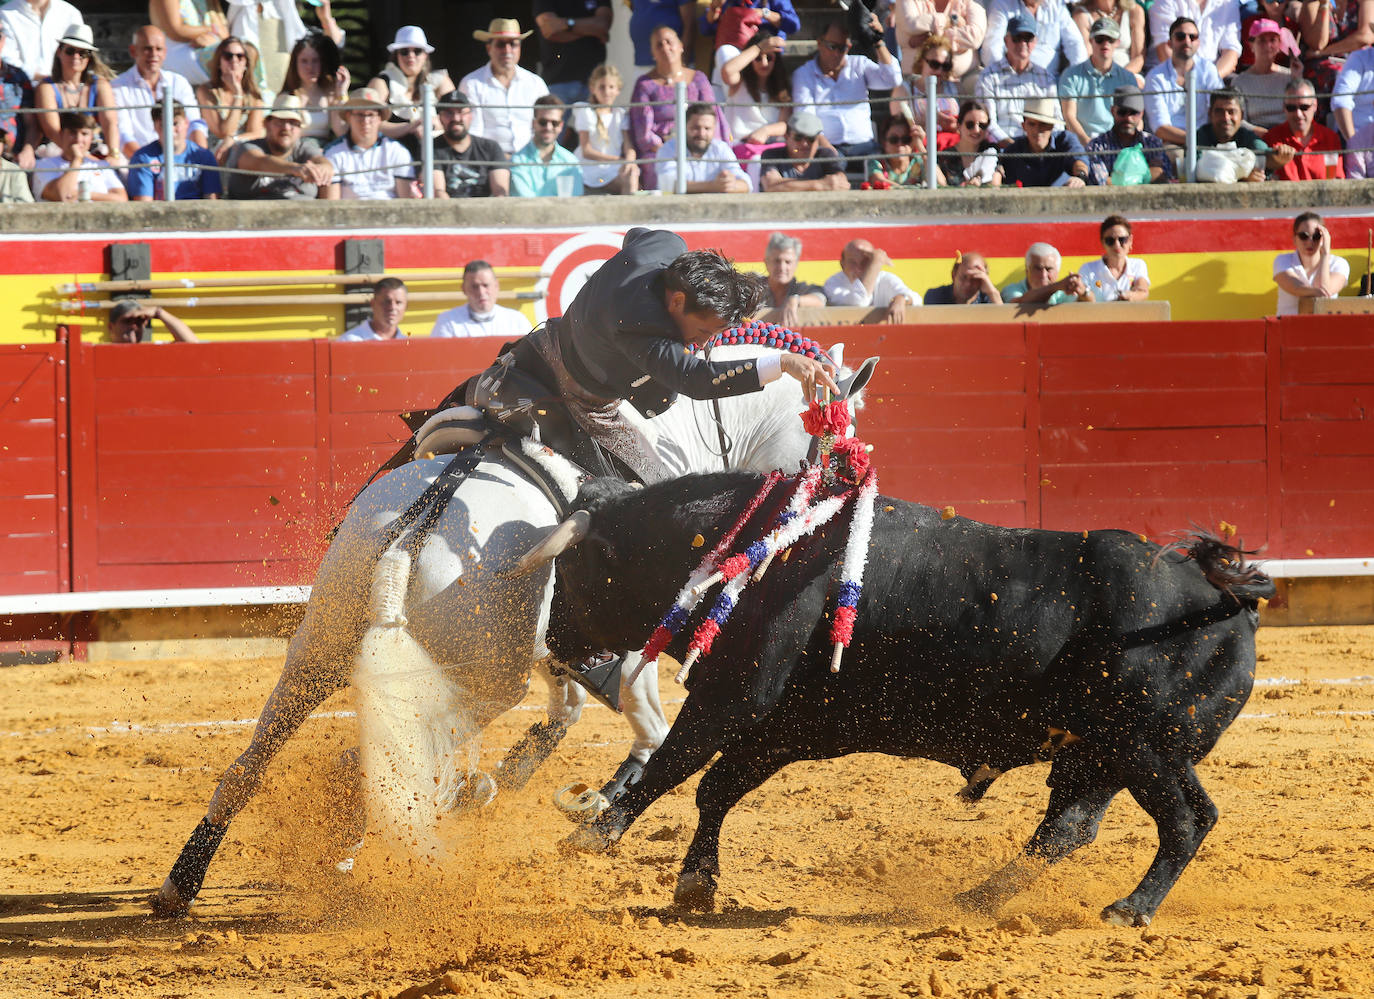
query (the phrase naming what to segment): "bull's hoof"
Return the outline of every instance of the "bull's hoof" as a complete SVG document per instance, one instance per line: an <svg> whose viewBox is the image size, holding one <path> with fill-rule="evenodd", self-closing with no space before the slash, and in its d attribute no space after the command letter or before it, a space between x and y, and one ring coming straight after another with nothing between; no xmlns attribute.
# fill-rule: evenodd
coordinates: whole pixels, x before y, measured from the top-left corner
<svg viewBox="0 0 1374 999"><path fill-rule="evenodd" d="M1124 900L1120 900L1105 908L1101 914L1102 919L1111 924L1124 927L1145 927L1149 925L1152 918L1151 914L1137 911Z"/></svg>
<svg viewBox="0 0 1374 999"><path fill-rule="evenodd" d="M674 907L697 912L709 912L714 910L717 881L715 874L704 871L685 871L679 876L674 893Z"/></svg>
<svg viewBox="0 0 1374 999"><path fill-rule="evenodd" d="M191 901L182 897L169 877L164 882L159 892L151 899L150 904L152 915L159 918L178 918L187 915Z"/></svg>
<svg viewBox="0 0 1374 999"><path fill-rule="evenodd" d="M559 842L560 852L567 856L578 854L602 854L610 852L618 837L612 835L611 831L600 825L594 823L581 826Z"/></svg>

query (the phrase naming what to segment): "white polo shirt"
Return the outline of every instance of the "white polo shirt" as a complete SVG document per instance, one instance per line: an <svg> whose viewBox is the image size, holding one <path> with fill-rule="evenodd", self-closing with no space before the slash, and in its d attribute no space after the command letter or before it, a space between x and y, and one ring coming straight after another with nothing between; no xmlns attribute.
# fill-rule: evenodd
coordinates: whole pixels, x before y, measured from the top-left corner
<svg viewBox="0 0 1374 999"><path fill-rule="evenodd" d="M384 341L389 340L404 340L408 338L399 328L395 337L383 338L376 332L369 319L349 329L337 339L341 342Z"/></svg>
<svg viewBox="0 0 1374 999"><path fill-rule="evenodd" d="M91 194L101 194L124 189L115 171L101 165L103 161L88 158L84 163L79 178L87 181ZM32 181L35 200L42 200L43 191L49 183L60 178L71 169L70 163L61 156L39 158L36 162ZM102 167L97 169L90 169L91 167Z"/></svg>
<svg viewBox="0 0 1374 999"><path fill-rule="evenodd" d="M474 337L488 337L519 338L531 331L529 320L518 310L496 305L490 315L484 318L474 318L467 304L439 313L431 332L430 336L445 338Z"/></svg>
<svg viewBox="0 0 1374 999"><path fill-rule="evenodd" d="M547 85L542 78L517 65L509 90L493 78L490 63L462 77L458 89L467 95L474 108L470 133L493 140L510 156L530 142L532 137L533 104L536 99L549 93Z"/></svg>
<svg viewBox="0 0 1374 999"><path fill-rule="evenodd" d="M866 306L874 308L885 308L897 297L905 296L912 305L922 305L922 297L907 287L895 273L885 270L879 272L871 296L860 280L849 278L841 271L831 276L823 286L828 306Z"/></svg>
<svg viewBox="0 0 1374 999"><path fill-rule="evenodd" d="M41 19L26 0L11 0L0 7L0 19L5 29L5 61L22 68L37 87L38 82L51 74L54 56L60 40L71 26L85 24L82 13L66 0L51 0L49 7Z"/></svg>
<svg viewBox="0 0 1374 999"><path fill-rule="evenodd" d="M382 200L395 198L396 178L413 179L415 175L411 154L400 143L380 135L378 141L366 149L359 148L347 137L338 140L327 147L323 155L334 165L336 173L335 182L340 184L342 199Z"/></svg>
<svg viewBox="0 0 1374 999"><path fill-rule="evenodd" d="M138 71L137 65L111 79L114 102L118 107L117 120L121 143L126 143L132 138L140 148L162 138L153 125L150 106L163 100L163 93L169 88L174 101L181 103L185 109L191 133L209 134L201 115L195 95L188 81L181 75L165 69L161 70L156 90L150 87Z"/></svg>
<svg viewBox="0 0 1374 999"><path fill-rule="evenodd" d="M755 188L750 178L741 168L732 148L719 138L713 140L701 157L694 157L690 153L683 159L687 182L696 183L711 181L724 170L746 183L750 192ZM657 166L657 189L666 193L676 192L677 170L676 156L677 144L676 139L668 139L655 155L661 159Z"/></svg>

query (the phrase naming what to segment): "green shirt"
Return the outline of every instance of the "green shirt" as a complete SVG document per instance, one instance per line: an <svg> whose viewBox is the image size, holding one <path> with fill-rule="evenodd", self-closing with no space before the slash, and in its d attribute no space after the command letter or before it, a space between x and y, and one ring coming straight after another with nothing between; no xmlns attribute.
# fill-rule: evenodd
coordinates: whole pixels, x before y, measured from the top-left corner
<svg viewBox="0 0 1374 999"><path fill-rule="evenodd" d="M1010 284L1001 290L1001 294L1004 302L1013 303L1013 299L1019 298L1029 290L1027 281L1023 280ZM1053 293L1047 301L1048 305L1055 305L1078 301L1075 296L1061 290Z"/></svg>

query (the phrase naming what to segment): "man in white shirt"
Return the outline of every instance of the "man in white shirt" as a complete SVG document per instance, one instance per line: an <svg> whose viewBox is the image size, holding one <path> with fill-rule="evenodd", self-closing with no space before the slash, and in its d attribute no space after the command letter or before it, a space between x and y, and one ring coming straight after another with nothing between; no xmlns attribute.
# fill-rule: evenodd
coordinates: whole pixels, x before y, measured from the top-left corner
<svg viewBox="0 0 1374 999"><path fill-rule="evenodd" d="M748 175L742 170L730 146L716 137L716 112L714 106L704 103L695 103L686 108L686 155L684 161L686 180L685 193L749 193L753 187ZM677 193L677 138L671 138L658 150L657 188L664 193Z"/></svg>
<svg viewBox="0 0 1374 999"><path fill-rule="evenodd" d="M338 340L352 342L405 339L398 325L403 320L408 304L408 289L400 278L384 278L375 285L370 305L371 318L353 327L340 336Z"/></svg>
<svg viewBox="0 0 1374 999"><path fill-rule="evenodd" d="M437 318L430 335L434 337L501 337L509 339L521 337L530 332L530 323L521 312L497 304L500 293L499 281L490 263L484 260L472 260L464 268L462 286L467 300L465 304L441 313Z"/></svg>
<svg viewBox="0 0 1374 999"><path fill-rule="evenodd" d="M474 38L485 43L489 58L488 64L464 76L457 87L471 100L475 111L469 134L494 140L509 157L527 145L532 139L533 106L536 99L549 93L547 85L541 78L519 66L522 42L532 31L521 32L518 20L511 18L495 18L490 22L489 29L473 31Z"/></svg>
<svg viewBox="0 0 1374 999"><path fill-rule="evenodd" d="M1356 150L1363 148L1353 141L1354 134L1374 122L1374 65L1374 48L1364 48L1347 54L1343 67L1337 77L1330 103L1332 114L1338 130L1346 140L1347 148Z"/></svg>
<svg viewBox="0 0 1374 999"><path fill-rule="evenodd" d="M1166 144L1182 147L1186 140L1186 102L1183 90L1189 68L1195 69L1197 121L1200 125L1206 122L1210 91L1222 89L1223 85L1215 65L1198 55L1199 41L1199 27L1189 18L1179 17L1168 27L1168 44L1173 56L1146 74L1144 87L1147 125Z"/></svg>
<svg viewBox="0 0 1374 999"><path fill-rule="evenodd" d="M1240 5L1234 0L1156 0L1148 9L1149 36L1157 42L1153 49L1147 48L1147 67L1169 61L1171 57L1170 43L1172 21L1185 16L1195 24L1200 36L1196 55L1214 65L1219 77L1224 79L1234 72L1242 49L1240 37Z"/></svg>
<svg viewBox="0 0 1374 999"><path fill-rule="evenodd" d="M922 304L921 296L905 286L897 275L885 269L893 264L888 254L867 240L855 239L846 244L839 259L841 271L829 277L823 288L829 306L863 306L886 309L885 323L899 324L904 321L907 305L918 306Z"/></svg>
<svg viewBox="0 0 1374 999"><path fill-rule="evenodd" d="M376 200L415 198L420 196L411 155L403 145L380 134L381 115L386 106L374 90L360 87L351 94L349 100L340 107L349 129L348 133L327 147L323 155L334 166L335 176L329 187L329 198Z"/></svg>
<svg viewBox="0 0 1374 999"><path fill-rule="evenodd" d="M901 82L901 67L880 39L875 45L876 61L849 53L852 46L847 25L843 20L833 20L826 27L818 42L816 57L799 66L792 76L793 112L808 111L820 117L825 136L842 157L861 162L862 157L876 153L879 148L874 135L869 90L890 90ZM874 28L881 32L877 19L870 14Z"/></svg>
<svg viewBox="0 0 1374 999"><path fill-rule="evenodd" d="M37 159L32 181L35 200L61 202L92 201L128 201L127 194L116 172L105 165L105 161L92 158L89 151L97 121L93 116L82 112L64 111L59 116L59 155Z"/></svg>
<svg viewBox="0 0 1374 999"><path fill-rule="evenodd" d="M1058 0L991 0L988 4L987 28L981 54L983 66L989 66L1006 55L1005 37L1009 20L1018 14L1033 20L1037 26L1037 43L1031 57L1035 65L1053 74L1084 61L1089 55L1079 28L1070 15L1067 5Z"/></svg>
<svg viewBox="0 0 1374 999"><path fill-rule="evenodd" d="M162 102L164 90L170 90L173 100L182 104L189 122L189 141L204 147L208 145L208 128L201 118L195 95L188 81L183 76L162 67L166 56L166 37L161 30L149 24L137 30L129 49L135 65L111 80L114 102L119 108L117 117L122 149L126 157L131 157L143 147L161 138L151 120L151 105Z"/></svg>
<svg viewBox="0 0 1374 999"><path fill-rule="evenodd" d="M82 13L66 0L10 0L0 7L0 18L8 40L7 61L23 69L36 86L40 80L50 75L59 40L70 26L85 24Z"/></svg>

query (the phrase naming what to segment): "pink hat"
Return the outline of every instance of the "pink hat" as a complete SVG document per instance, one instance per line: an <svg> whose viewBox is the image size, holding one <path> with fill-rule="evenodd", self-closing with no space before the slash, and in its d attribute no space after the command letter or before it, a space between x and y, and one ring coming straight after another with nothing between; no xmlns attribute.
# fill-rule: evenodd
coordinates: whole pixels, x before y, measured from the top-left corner
<svg viewBox="0 0 1374 999"><path fill-rule="evenodd" d="M1296 57L1300 56L1300 51L1295 39L1290 30L1285 27L1281 27L1275 20L1267 18L1259 18L1252 22L1247 35L1250 40L1264 34L1272 33L1280 36L1281 41L1280 50Z"/></svg>

